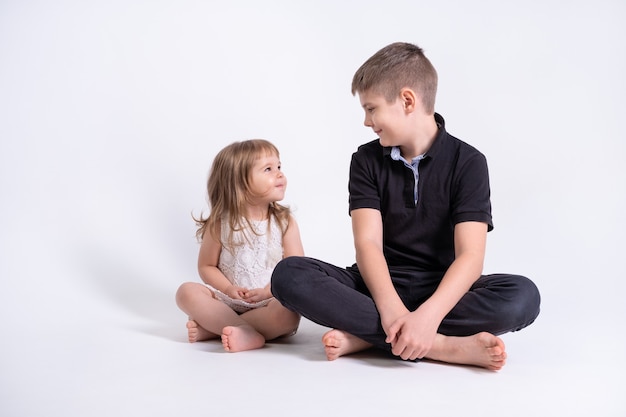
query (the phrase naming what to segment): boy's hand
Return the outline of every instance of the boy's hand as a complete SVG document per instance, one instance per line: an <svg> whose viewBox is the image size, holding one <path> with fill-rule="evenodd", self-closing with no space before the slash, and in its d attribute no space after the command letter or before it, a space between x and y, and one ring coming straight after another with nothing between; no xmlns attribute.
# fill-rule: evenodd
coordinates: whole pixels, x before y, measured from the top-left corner
<svg viewBox="0 0 626 417"><path fill-rule="evenodd" d="M387 340L392 346L392 353L400 357L405 360L411 360L420 359L427 355L431 349L436 336L439 324L437 320L433 318L425 311L419 308L413 312L404 315L398 318L389 328Z"/></svg>
<svg viewBox="0 0 626 417"><path fill-rule="evenodd" d="M392 325L400 318L410 313L410 311L402 304L398 304L391 306L380 306L379 310L381 318L381 324L387 336L386 342L392 344L396 337L397 330L392 331Z"/></svg>
<svg viewBox="0 0 626 417"><path fill-rule="evenodd" d="M246 290L242 296L243 300L249 303L254 303L262 301L273 297L268 287L264 288L258 288L254 289Z"/></svg>

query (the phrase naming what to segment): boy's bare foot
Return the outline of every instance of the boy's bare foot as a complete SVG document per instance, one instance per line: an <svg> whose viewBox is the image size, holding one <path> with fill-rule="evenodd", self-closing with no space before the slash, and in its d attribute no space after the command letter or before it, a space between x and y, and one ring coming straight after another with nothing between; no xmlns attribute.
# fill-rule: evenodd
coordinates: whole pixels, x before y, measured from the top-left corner
<svg viewBox="0 0 626 417"><path fill-rule="evenodd" d="M486 332L482 332L472 336L462 337L445 336L440 334L437 335L434 346L426 356L427 359L450 363L477 366L486 368L492 370L500 370L505 364L507 355L505 351L505 346L503 341L498 337Z"/></svg>
<svg viewBox="0 0 626 417"><path fill-rule="evenodd" d="M265 345L265 338L252 327L250 326L226 326L222 331L221 339L224 349L229 352L237 352L261 348Z"/></svg>
<svg viewBox="0 0 626 417"><path fill-rule="evenodd" d="M218 336L214 334L199 326L195 320L189 319L186 325L188 332L188 339L190 343L212 339Z"/></svg>
<svg viewBox="0 0 626 417"><path fill-rule="evenodd" d="M371 344L351 334L336 329L332 329L323 335L322 340L327 358L330 361L337 359L338 357L365 350L372 346Z"/></svg>

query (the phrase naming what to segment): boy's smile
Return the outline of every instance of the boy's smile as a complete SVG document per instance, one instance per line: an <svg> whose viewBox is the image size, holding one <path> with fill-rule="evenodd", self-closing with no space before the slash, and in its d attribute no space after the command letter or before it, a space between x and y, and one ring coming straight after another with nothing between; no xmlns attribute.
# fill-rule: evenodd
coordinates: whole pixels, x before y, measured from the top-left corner
<svg viewBox="0 0 626 417"><path fill-rule="evenodd" d="M434 116L424 111L423 105L412 89L403 88L393 102L388 102L384 95L370 91L359 92L359 98L365 113L364 125L371 128L378 136L380 145L384 147L399 147L404 158L409 160L426 152L430 147L436 136L438 129Z"/></svg>
<svg viewBox="0 0 626 417"><path fill-rule="evenodd" d="M406 119L406 114L401 100L397 99L390 104L383 95L367 91L359 93L359 98L365 113L364 125L371 128L378 137L382 146L397 146L402 145L403 129Z"/></svg>

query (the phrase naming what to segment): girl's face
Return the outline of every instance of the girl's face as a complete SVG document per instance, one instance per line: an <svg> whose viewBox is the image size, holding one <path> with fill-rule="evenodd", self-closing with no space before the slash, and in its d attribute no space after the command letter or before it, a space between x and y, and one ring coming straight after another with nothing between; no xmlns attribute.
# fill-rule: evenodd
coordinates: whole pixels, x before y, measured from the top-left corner
<svg viewBox="0 0 626 417"><path fill-rule="evenodd" d="M266 204L282 200L285 194L287 184L287 180L281 169L281 164L277 155L273 154L264 154L255 160L251 170L249 183L253 199L261 203Z"/></svg>

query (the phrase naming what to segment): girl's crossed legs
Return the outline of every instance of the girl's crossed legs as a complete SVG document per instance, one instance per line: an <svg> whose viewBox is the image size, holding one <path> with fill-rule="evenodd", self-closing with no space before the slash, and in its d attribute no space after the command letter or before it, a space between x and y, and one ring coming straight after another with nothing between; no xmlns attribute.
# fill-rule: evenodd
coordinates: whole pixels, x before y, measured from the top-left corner
<svg viewBox="0 0 626 417"><path fill-rule="evenodd" d="M199 283L189 282L181 285L176 294L176 303L189 317L187 324L189 342L193 342L212 339L220 337L225 350L229 352L236 352L264 347L265 342L285 335L292 334L298 327L300 318L298 314L288 310L275 299L270 301L266 306L253 309L241 314L237 313L228 306L214 297L213 293L208 287Z"/></svg>

